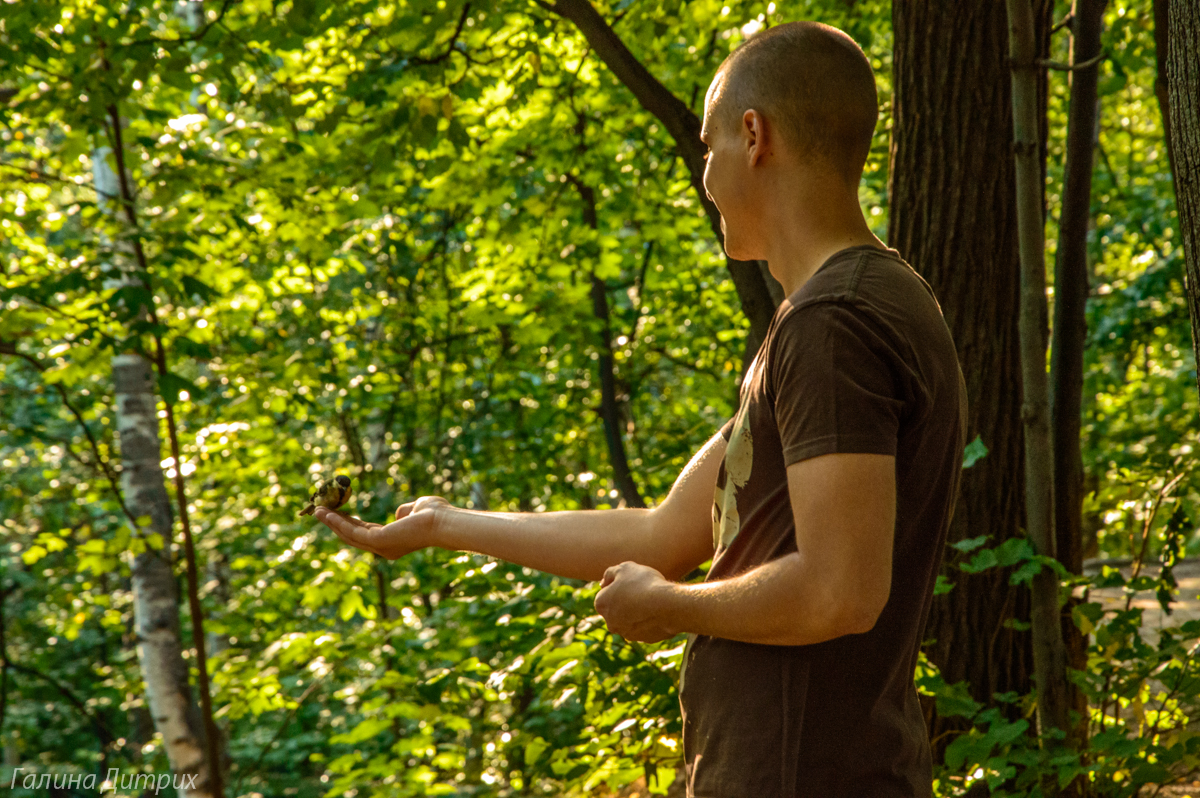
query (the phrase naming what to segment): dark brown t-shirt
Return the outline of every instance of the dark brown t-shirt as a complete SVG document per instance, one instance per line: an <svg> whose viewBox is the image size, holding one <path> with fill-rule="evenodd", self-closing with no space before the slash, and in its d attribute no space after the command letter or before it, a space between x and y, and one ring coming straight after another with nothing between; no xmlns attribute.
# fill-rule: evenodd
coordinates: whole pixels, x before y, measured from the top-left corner
<svg viewBox="0 0 1200 798"><path fill-rule="evenodd" d="M912 679L957 490L965 438L965 389L951 337L929 285L892 250L856 246L836 254L778 308L763 344L742 385L739 412L721 429L729 444L718 477L713 511L715 553L707 581L725 579L797 550L786 470L791 463L830 453L878 453L896 457L897 501L891 594L873 630L807 646L772 646L690 635L680 685L689 798L809 798L930 796L932 774L929 741Z"/></svg>

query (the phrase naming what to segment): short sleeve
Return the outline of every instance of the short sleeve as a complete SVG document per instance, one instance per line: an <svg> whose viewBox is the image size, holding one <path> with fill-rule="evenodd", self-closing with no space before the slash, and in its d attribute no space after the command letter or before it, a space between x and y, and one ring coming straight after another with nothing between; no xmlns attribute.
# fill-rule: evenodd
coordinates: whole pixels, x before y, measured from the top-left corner
<svg viewBox="0 0 1200 798"><path fill-rule="evenodd" d="M799 308L782 321L772 342L768 378L785 465L830 453L896 454L899 422L903 407L893 366L896 356L892 345L863 312L845 303L823 302Z"/></svg>
<svg viewBox="0 0 1200 798"><path fill-rule="evenodd" d="M719 431L721 435L726 442L730 441L732 434L733 425L736 417L732 417L723 424Z"/></svg>

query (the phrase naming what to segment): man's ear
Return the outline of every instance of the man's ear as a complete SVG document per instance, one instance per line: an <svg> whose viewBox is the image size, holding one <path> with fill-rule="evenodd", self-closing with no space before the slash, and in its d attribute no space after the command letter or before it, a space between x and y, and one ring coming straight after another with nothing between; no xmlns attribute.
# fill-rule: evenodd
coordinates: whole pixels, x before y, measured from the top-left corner
<svg viewBox="0 0 1200 798"><path fill-rule="evenodd" d="M758 110L748 109L742 116L742 132L746 145L748 158L751 166L757 165L770 152L770 141L765 118Z"/></svg>

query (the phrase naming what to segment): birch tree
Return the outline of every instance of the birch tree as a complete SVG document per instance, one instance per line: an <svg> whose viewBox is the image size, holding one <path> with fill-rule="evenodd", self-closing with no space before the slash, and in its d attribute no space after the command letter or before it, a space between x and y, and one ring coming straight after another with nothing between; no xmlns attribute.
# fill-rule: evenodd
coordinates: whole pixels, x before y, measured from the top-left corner
<svg viewBox="0 0 1200 798"><path fill-rule="evenodd" d="M121 452L121 481L125 502L139 525L134 531L132 574L137 651L151 716L161 737L173 771L183 785L182 793L190 798L206 798L212 794L203 720L191 694L188 665L184 659L179 619L178 588L171 564L173 515L164 480L153 364L141 353L117 354L112 361L117 427ZM94 186L103 208L110 213L121 197L120 179L109 160L113 154L110 147L99 147L93 154ZM138 281L131 265L124 261L124 244L118 241L113 247L115 277L107 281L110 289L137 287ZM145 315L145 306L130 308L135 316Z"/></svg>

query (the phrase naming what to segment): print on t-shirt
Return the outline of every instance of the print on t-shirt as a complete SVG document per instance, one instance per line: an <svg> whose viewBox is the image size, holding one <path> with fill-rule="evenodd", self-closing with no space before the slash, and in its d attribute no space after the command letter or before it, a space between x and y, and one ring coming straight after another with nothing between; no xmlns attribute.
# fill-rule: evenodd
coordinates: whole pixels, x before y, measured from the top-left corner
<svg viewBox="0 0 1200 798"><path fill-rule="evenodd" d="M714 550L719 550L730 545L740 531L740 519L737 508L737 492L748 482L753 462L753 441L746 404L743 403L736 415L726 452L723 467L720 471L715 490L713 510L713 540Z"/></svg>

